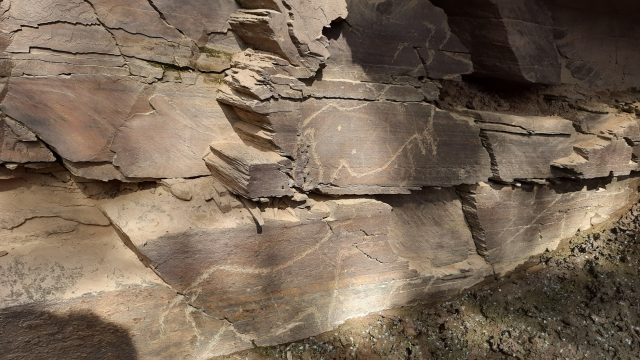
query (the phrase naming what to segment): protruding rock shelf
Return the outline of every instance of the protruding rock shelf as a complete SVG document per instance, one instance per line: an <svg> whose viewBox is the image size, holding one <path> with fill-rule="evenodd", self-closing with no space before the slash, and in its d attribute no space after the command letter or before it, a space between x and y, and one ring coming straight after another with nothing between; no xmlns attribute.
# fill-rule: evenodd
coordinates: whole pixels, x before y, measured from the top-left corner
<svg viewBox="0 0 640 360"><path fill-rule="evenodd" d="M634 1L476 0L363 1L359 0L7 0L0 2L0 335L0 357L15 359L45 358L204 359L262 345L283 343L324 332L353 317L407 304L438 301L493 276L500 276L578 232L606 224L639 200L640 106L637 28Z"/></svg>

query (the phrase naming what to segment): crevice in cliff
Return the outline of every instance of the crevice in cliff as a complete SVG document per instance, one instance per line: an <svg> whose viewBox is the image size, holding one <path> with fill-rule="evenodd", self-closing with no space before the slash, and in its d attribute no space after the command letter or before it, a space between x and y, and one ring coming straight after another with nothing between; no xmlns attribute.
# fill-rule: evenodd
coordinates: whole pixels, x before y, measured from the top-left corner
<svg viewBox="0 0 640 360"><path fill-rule="evenodd" d="M301 101L312 99L321 99L344 100L359 101L373 103L373 102L378 103L390 102L391 103L409 104L422 103L428 103L424 98L419 100L398 100L389 98L385 98L383 95L379 95L378 98L373 99L371 98L365 97L347 96L331 94L321 95L314 95L306 96L301 99L295 99L295 101ZM294 101L293 99L282 97L290 101ZM411 87L414 89L419 90L417 87ZM373 84L379 84L377 83L370 83Z"/></svg>
<svg viewBox="0 0 640 360"><path fill-rule="evenodd" d="M100 224L93 222L82 221L72 217L60 215L35 215L33 216L29 216L24 218L19 222L13 225L4 227L3 228L7 230L13 230L18 228L28 223L29 221L39 219L56 218L77 223L78 224L94 226L107 227L111 225ZM84 206L78 206L81 207L86 207Z"/></svg>
<svg viewBox="0 0 640 360"><path fill-rule="evenodd" d="M90 23L76 22L61 20L53 20L55 21L40 22L33 26L31 25L22 25L20 30L16 30L16 32L21 31L25 28L33 29L37 29L38 27L43 26L59 24L64 24L76 26L88 27L92 27L96 26L98 27L102 27L100 23L98 21Z"/></svg>
<svg viewBox="0 0 640 360"><path fill-rule="evenodd" d="M190 48L192 59L197 53L194 54L194 49L198 50L194 41L185 35L178 29L167 23L162 13L158 11L160 18L170 27L174 29L185 38L184 39L188 41L188 44L183 44L161 36L154 36L142 33L130 31L121 27L110 27L105 24L98 14L98 12L91 0L82 0L90 6L94 13L95 17L98 22L110 35L115 45L118 49L119 53L118 55L122 56L123 60L127 63L123 49L123 45L118 41L117 37L114 33L113 30L121 31L130 35L142 36L146 38L166 41L169 44L176 47ZM176 67L180 70L198 70L189 65L180 66L173 63L165 63L146 59L134 54L127 54L126 56L135 59L148 62L152 64L155 63L168 67ZM151 5L151 0L148 0L151 6L155 9L155 6Z"/></svg>
<svg viewBox="0 0 640 360"><path fill-rule="evenodd" d="M123 55L122 53L122 49L118 43L116 36L113 33L104 23L100 18L96 9L92 2L89 0L83 0L84 2L90 6L94 13L96 19L99 23L110 35L119 51L121 56Z"/></svg>
<svg viewBox="0 0 640 360"><path fill-rule="evenodd" d="M484 130L480 130L479 136L481 141L482 145L489 155L490 159L490 163L491 171L494 177L499 179L500 177L499 169L497 160L494 152L492 146L491 142L488 137L486 132Z"/></svg>
<svg viewBox="0 0 640 360"><path fill-rule="evenodd" d="M347 19L339 18L331 21L328 26L323 28L322 33L328 40L335 40L339 39L342 35L343 27L346 26L353 27L349 23ZM325 17L326 19L326 14Z"/></svg>
<svg viewBox="0 0 640 360"><path fill-rule="evenodd" d="M428 64L427 60L423 57L420 51L421 48L419 47L413 47L414 51L416 55L423 67L428 78Z"/></svg>
<svg viewBox="0 0 640 360"><path fill-rule="evenodd" d="M526 134L519 132L514 132L506 130L500 130L493 128L490 130L480 130L484 134L480 137L487 137L486 133L496 133L507 134L517 136L530 137L530 136L551 138L555 138L559 137L563 138L567 138L567 139L571 137L571 135L565 134L556 134L540 133L533 131L525 129L527 132ZM507 125L496 123L483 122L483 123L499 125L504 125L504 127L508 127ZM518 128L517 126L513 126L514 128Z"/></svg>
<svg viewBox="0 0 640 360"><path fill-rule="evenodd" d="M149 4L158 14L163 23L169 27L174 29L177 31L186 38L189 39L189 37L184 34L183 31L176 27L170 24L166 18L163 12L157 7L153 1L154 0L147 0Z"/></svg>
<svg viewBox="0 0 640 360"><path fill-rule="evenodd" d="M134 253L138 259L143 265L151 270L163 283L174 291L179 295L184 296L178 290L173 287L170 283L166 281L153 265L151 260L141 253L133 243L129 237L116 223L110 222L110 225L126 247ZM103 211L104 215L108 218L108 215Z"/></svg>
<svg viewBox="0 0 640 360"><path fill-rule="evenodd" d="M122 54L110 54L102 52L86 52L88 51L81 52L77 52L67 51L59 49L55 49L37 46L33 46L28 49L33 50L42 50L54 53L72 55L99 55L107 57L111 56L117 58L122 58ZM57 63L55 60L51 59L51 60L47 59L46 62ZM68 63L72 65L76 64ZM98 66L97 64L93 66Z"/></svg>
<svg viewBox="0 0 640 360"><path fill-rule="evenodd" d="M353 244L354 248L355 248L369 259L374 261L380 264L383 264L386 263L377 258L369 254L359 247L358 244Z"/></svg>
<svg viewBox="0 0 640 360"><path fill-rule="evenodd" d="M486 234L478 217L476 203L471 193L465 189L456 186L455 190L461 202L464 219L472 235L476 248L476 252L486 261L487 250L486 241Z"/></svg>

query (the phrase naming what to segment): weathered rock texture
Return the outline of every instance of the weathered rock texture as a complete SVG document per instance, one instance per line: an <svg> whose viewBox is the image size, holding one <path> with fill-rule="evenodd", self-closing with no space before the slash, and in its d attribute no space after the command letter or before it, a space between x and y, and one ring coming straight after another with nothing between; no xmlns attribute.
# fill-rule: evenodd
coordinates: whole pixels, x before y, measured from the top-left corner
<svg viewBox="0 0 640 360"><path fill-rule="evenodd" d="M0 2L0 333L0 358L33 358L205 359L255 346L283 343L329 330L349 318L414 302L433 301L515 268L532 255L556 247L562 239L608 221L638 200L638 157L640 153L640 102L637 45L638 32L631 0L604 5L600 2L476 0L472 1L248 0L5 0Z"/></svg>

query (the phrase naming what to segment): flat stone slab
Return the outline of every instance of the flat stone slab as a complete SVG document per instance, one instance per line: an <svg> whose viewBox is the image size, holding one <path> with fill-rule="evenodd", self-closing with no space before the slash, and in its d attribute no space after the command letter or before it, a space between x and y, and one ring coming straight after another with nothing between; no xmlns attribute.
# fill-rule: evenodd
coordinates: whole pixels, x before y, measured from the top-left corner
<svg viewBox="0 0 640 360"><path fill-rule="evenodd" d="M630 178L609 183L602 180L595 180L590 183L582 184L566 182L555 185L535 185L519 188L507 185L485 184L470 187L463 195L463 208L468 222L471 227L479 253L500 272L506 271L523 262L530 256L541 253L547 249L552 250L559 244L560 240L573 236L578 229L584 231L613 217L618 211L623 211L638 200L638 179Z"/></svg>
<svg viewBox="0 0 640 360"><path fill-rule="evenodd" d="M188 305L184 297L168 286L132 252L120 236L96 207L93 200L86 198L73 184L47 176L34 177L31 173L28 179L1 180L0 185L0 208L12 211L0 215L0 322L2 356L13 358L49 358L53 356L70 358L102 356L121 359L173 359L185 357L206 358L251 347L250 339L240 336L228 321L214 318Z"/></svg>
<svg viewBox="0 0 640 360"><path fill-rule="evenodd" d="M160 187L103 201L101 207L121 232L130 239L136 250L163 279L185 296L188 302L214 316L228 319L238 331L261 345L280 343L325 331L349 318L381 309L439 296L476 283L489 273L489 267L475 252L471 233L464 227L462 205L452 190L425 191L416 199L383 197L399 209L396 221L392 215L392 206L382 201L364 198L308 200L308 208L285 207L288 200L279 200L247 211L240 208L223 215L216 205L197 196L188 201L178 199ZM429 231L428 237L420 238L403 236L418 228ZM257 215L263 220L258 230L254 221ZM151 227L140 227L141 223L156 224Z"/></svg>
<svg viewBox="0 0 640 360"><path fill-rule="evenodd" d="M512 182L516 180L561 178L566 177L587 179L610 176L625 176L638 168L633 152L633 146L627 144L640 135L637 119L625 114L585 115L581 113L576 121L576 130L572 121L555 116L526 116L484 111L461 110L463 114L468 114L478 121L484 145L491 156L493 179L505 182Z"/></svg>
<svg viewBox="0 0 640 360"><path fill-rule="evenodd" d="M148 111L148 106L139 103L146 86L128 77L99 76L90 76L15 78L11 80L5 97L0 106L3 112L32 131L41 139L48 144L62 157L68 160L77 162L90 161L111 161L114 155L109 148L117 129L134 113Z"/></svg>
<svg viewBox="0 0 640 360"><path fill-rule="evenodd" d="M453 115L428 104L414 103L372 102L337 100L313 100L303 102L300 131L304 146L299 149L296 161L296 182L305 190L317 189L322 192L334 194L366 194L404 192L408 189L426 186L448 186L485 181L490 175L489 158L480 141L479 129L471 119Z"/></svg>
<svg viewBox="0 0 640 360"><path fill-rule="evenodd" d="M110 149L116 154L113 162L127 178L183 178L207 175L209 172L203 160L211 142L217 139L238 139L219 104L215 99L217 86L203 83L202 79L196 85L172 84L164 84L156 86L148 100L148 104L152 111L134 115L118 129Z"/></svg>

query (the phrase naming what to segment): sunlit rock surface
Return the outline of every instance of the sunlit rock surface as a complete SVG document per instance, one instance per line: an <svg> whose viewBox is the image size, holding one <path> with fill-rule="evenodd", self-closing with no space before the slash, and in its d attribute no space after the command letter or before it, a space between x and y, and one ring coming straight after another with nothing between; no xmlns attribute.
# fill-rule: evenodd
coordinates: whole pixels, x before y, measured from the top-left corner
<svg viewBox="0 0 640 360"><path fill-rule="evenodd" d="M11 359L90 358L147 359L204 359L261 345L284 343L327 331L350 318L411 303L437 301L490 277L503 274L574 234L608 222L638 200L638 157L640 153L640 104L637 44L640 32L634 17L635 2L559 1L223 0L7 0L0 2L0 274L0 356Z"/></svg>

